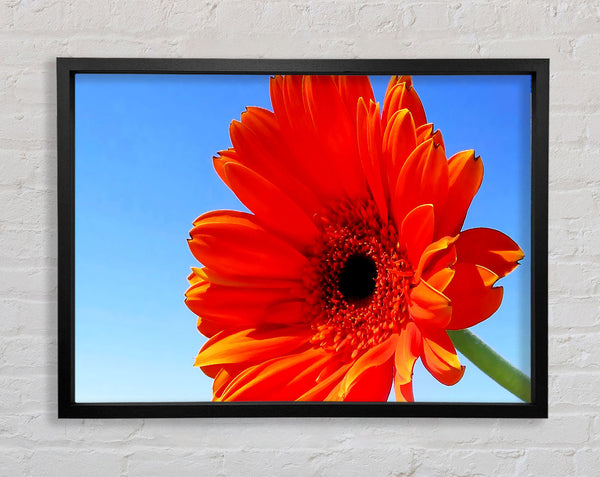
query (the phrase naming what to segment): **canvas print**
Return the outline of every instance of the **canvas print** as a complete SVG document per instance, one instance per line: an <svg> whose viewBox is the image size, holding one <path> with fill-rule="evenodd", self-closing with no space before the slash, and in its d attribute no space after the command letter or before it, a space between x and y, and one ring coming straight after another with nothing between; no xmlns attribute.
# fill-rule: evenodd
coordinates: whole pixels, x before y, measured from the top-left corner
<svg viewBox="0 0 600 477"><path fill-rule="evenodd" d="M293 401L491 403L530 402L531 90L529 75L382 76L334 75L172 75L77 74L75 81L75 280L75 398L77 402L289 402Z"/></svg>

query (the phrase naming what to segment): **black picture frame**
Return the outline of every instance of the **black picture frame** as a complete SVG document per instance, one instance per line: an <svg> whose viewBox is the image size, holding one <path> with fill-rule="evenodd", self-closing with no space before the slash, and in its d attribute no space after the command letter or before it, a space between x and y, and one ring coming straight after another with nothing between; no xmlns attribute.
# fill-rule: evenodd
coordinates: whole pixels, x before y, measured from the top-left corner
<svg viewBox="0 0 600 477"><path fill-rule="evenodd" d="M181 59L100 58L57 58L58 207L58 418L170 418L193 417L461 417L510 418L545 418L548 414L548 363L547 354L548 334L547 309L548 193L549 59L495 59L325 60ZM74 284L75 256L75 140L74 122L75 108L75 77L76 73L203 74L397 74L452 75L530 75L532 81L531 182L531 366L532 402L515 404L473 403L382 403L280 402L224 403L219 402L143 403L75 403L75 293Z"/></svg>

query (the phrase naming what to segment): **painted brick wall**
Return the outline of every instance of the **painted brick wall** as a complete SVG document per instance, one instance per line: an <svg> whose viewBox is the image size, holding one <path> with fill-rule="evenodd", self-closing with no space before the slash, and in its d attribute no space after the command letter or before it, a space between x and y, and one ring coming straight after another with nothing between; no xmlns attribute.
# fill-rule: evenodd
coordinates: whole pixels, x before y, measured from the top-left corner
<svg viewBox="0 0 600 477"><path fill-rule="evenodd" d="M600 471L600 306L600 3L596 0L421 1L347 0L330 1L224 0L149 1L135 0L3 0L0 5L0 470L2 476L305 475L452 476L481 475L535 476L598 475ZM549 320L550 324L550 416L549 420L325 419L122 420L56 420L56 267L57 263L55 73L55 56L407 58L418 57L547 57L551 59Z"/></svg>

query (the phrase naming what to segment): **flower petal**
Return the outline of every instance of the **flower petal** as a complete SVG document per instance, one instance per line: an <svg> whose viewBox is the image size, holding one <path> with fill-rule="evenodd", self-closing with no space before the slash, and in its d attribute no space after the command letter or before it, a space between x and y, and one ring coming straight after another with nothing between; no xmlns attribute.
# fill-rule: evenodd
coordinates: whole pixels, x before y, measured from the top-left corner
<svg viewBox="0 0 600 477"><path fill-rule="evenodd" d="M186 304L190 310L203 319L219 323L222 329L234 327L251 327L265 323L273 323L290 324L303 322L305 314L301 300L296 298L286 288L277 288L273 289L263 288L254 289L250 288L230 287L204 282L200 282L191 286L186 293ZM282 306L285 302L284 308L282 313Z"/></svg>
<svg viewBox="0 0 600 477"><path fill-rule="evenodd" d="M475 157L473 150L459 152L449 159L448 166L448 173L449 177L448 186L448 194L445 211L436 225L436 236L455 235L459 233L464 221L469 207L473 198L477 192L481 184L483 177L483 164L479 157Z"/></svg>
<svg viewBox="0 0 600 477"><path fill-rule="evenodd" d="M432 138L434 133L434 127L432 123L428 123L420 126L416 128L416 132L417 144L421 144L423 142Z"/></svg>
<svg viewBox="0 0 600 477"><path fill-rule="evenodd" d="M322 367L329 357L321 349L310 349L303 352L291 355L277 357L246 369L235 377L223 392L220 400L227 401L295 401L308 390L315 386L317 377Z"/></svg>
<svg viewBox="0 0 600 477"><path fill-rule="evenodd" d="M319 231L315 225L302 209L298 206L284 193L268 181L251 170L242 165L234 163L225 163L224 168L227 184L236 195L256 216L259 223L276 235L283 238L289 243L294 244L299 250L303 250L312 243L319 235Z"/></svg>
<svg viewBox="0 0 600 477"><path fill-rule="evenodd" d="M424 251L432 242L434 230L434 209L432 204L423 204L415 208L407 214L402 222L401 229L400 238L406 249L408 259L414 270L416 268Z"/></svg>
<svg viewBox="0 0 600 477"><path fill-rule="evenodd" d="M445 150L445 144L441 132L433 129L433 124L429 123L416 128L417 145L422 143L432 138L437 148L438 147L442 146Z"/></svg>
<svg viewBox="0 0 600 477"><path fill-rule="evenodd" d="M458 237L450 237L446 236L428 245L421 255L414 279L416 284L422 275L427 279L440 270L452 266L457 260L457 254L454 244Z"/></svg>
<svg viewBox="0 0 600 477"><path fill-rule="evenodd" d="M429 328L425 330L421 329L422 333L422 349L421 358L426 369L441 383L449 386L457 383L463 376L465 367L460 365L456 351L450 339L445 331L434 328Z"/></svg>
<svg viewBox="0 0 600 477"><path fill-rule="evenodd" d="M200 281L204 281L219 285L231 287L260 288L284 288L294 290L298 288L299 280L284 280L268 278L264 278L256 276L248 276L227 274L213 270L207 267L198 268L192 267L192 273L188 279L192 285Z"/></svg>
<svg viewBox="0 0 600 477"><path fill-rule="evenodd" d="M339 363L336 370L323 379L317 378L317 384L297 399L300 401L315 401L334 400L338 401L342 399L339 395L339 386L349 368L354 364L351 362L344 364ZM332 362L330 358L330 364Z"/></svg>
<svg viewBox="0 0 600 477"><path fill-rule="evenodd" d="M340 75L333 77L342 99L348 112L349 118L355 118L358 102L362 97L362 101L367 104L374 100L373 92L370 80L368 76Z"/></svg>
<svg viewBox="0 0 600 477"><path fill-rule="evenodd" d="M410 382L403 384L397 384L394 381L394 389L395 397L397 402L414 402L414 398L412 380Z"/></svg>
<svg viewBox="0 0 600 477"><path fill-rule="evenodd" d="M400 172L406 160L415 148L417 143L414 121L411 114L408 109L403 109L394 113L387 123L383 137L382 150L384 159L386 166L388 187L392 190L397 181Z"/></svg>
<svg viewBox="0 0 600 477"><path fill-rule="evenodd" d="M230 126L230 135L234 149L220 152L220 156L226 156L228 162L237 162L247 167L266 179L287 195L310 216L315 212L320 210L321 206L316 193L296 178L287 163L290 155L282 138L281 128L274 114L261 108L249 107L241 116L241 122L233 121Z"/></svg>
<svg viewBox="0 0 600 477"><path fill-rule="evenodd" d="M295 350L306 345L311 334L310 329L291 327L286 327L266 330L253 328L231 333L227 331L222 332L214 336L207 341L197 356L194 365L202 368L211 366L238 363L254 363L264 361L279 356L286 355Z"/></svg>
<svg viewBox="0 0 600 477"><path fill-rule="evenodd" d="M442 268L428 276L425 277L426 281L434 288L439 291L443 293L444 291L452 280L455 274L455 270L450 268Z"/></svg>
<svg viewBox="0 0 600 477"><path fill-rule="evenodd" d="M412 378L414 365L421 352L421 337L417 326L412 322L407 322L404 328L401 330L400 335L395 353L395 366L394 387L396 400L400 402L410 402L414 400L412 389Z"/></svg>
<svg viewBox="0 0 600 477"><path fill-rule="evenodd" d="M468 328L475 325L489 317L499 308L503 295L503 287L492 287L499 277L488 269L478 265L463 263L456 263L455 268L455 275L453 279L443 292L450 298L452 306L452 318L447 328L452 330Z"/></svg>
<svg viewBox="0 0 600 477"><path fill-rule="evenodd" d="M366 371L373 367L380 366L391 360L397 346L397 336L393 335L392 337L368 350L355 361L353 365L346 374L344 379L341 384L340 392L343 399L347 396L358 378ZM387 387L388 395L391 384L391 380Z"/></svg>
<svg viewBox="0 0 600 477"><path fill-rule="evenodd" d="M190 233L191 237L188 243L193 254L203 264L219 273L289 280L300 280L308 263L306 258L288 244L264 230L257 222L254 216L246 213L233 211L216 211L205 214L195 221L195 226Z"/></svg>
<svg viewBox="0 0 600 477"><path fill-rule="evenodd" d="M404 384L411 381L414 363L421 353L421 335L417 326L415 323L408 321L400 332L395 353L396 382L400 384Z"/></svg>
<svg viewBox="0 0 600 477"><path fill-rule="evenodd" d="M385 183L383 178L385 173L383 169L381 145L381 130L379 105L371 101L368 106L363 99L360 98L357 111L357 135L360 158L362 167L371 193L380 213L380 216L386 223L388 218L387 198L389 193L387 190L387 180Z"/></svg>
<svg viewBox="0 0 600 477"><path fill-rule="evenodd" d="M197 318L196 326L199 332L206 337L210 338L221 332L225 329L224 325L220 322L200 317Z"/></svg>
<svg viewBox="0 0 600 477"><path fill-rule="evenodd" d="M394 376L393 360L389 359L381 365L370 367L363 372L354 380L351 388L344 395L343 400L349 402L379 402L386 401L390 393L390 390Z"/></svg>
<svg viewBox="0 0 600 477"><path fill-rule="evenodd" d="M387 89L385 97L382 120L384 127L395 112L401 109L408 109L412 114L416 127L426 123L426 116L421 102L415 90L412 85L412 78L409 76L392 76Z"/></svg>
<svg viewBox="0 0 600 477"><path fill-rule="evenodd" d="M422 279L417 286L411 289L409 299L409 311L410 315L419 325L434 326L440 328L446 328L451 319L453 311L449 298Z"/></svg>
<svg viewBox="0 0 600 477"><path fill-rule="evenodd" d="M414 150L406 161L401 170L395 187L393 203L393 214L396 224L400 225L407 213L416 207L423 204L432 204L436 212L444 210L447 193L448 175L448 167L443 148L435 146L434 140L430 139L420 145Z"/></svg>
<svg viewBox="0 0 600 477"><path fill-rule="evenodd" d="M223 390L229 383L233 378L233 377L227 369L223 368L219 371L218 371L214 379L213 386L213 400L219 400Z"/></svg>
<svg viewBox="0 0 600 477"><path fill-rule="evenodd" d="M302 76L297 75L273 76L270 83L273 110L282 134L282 141L286 147L286 154L280 159L292 175L325 201L335 200L346 193L337 177L337 171L334 163L330 162L322 150L322 146L316 135L310 114L305 107L302 86Z"/></svg>
<svg viewBox="0 0 600 477"><path fill-rule="evenodd" d="M499 231L487 228L475 228L462 231L456 243L456 248L459 262L463 262L477 264L487 268L493 272L499 277L505 276L518 266L517 262L524 257L524 253L520 248L511 238Z"/></svg>
<svg viewBox="0 0 600 477"><path fill-rule="evenodd" d="M356 105L351 117L347 111L332 76L321 76L304 76L302 83L303 98L313 124L315 132L315 139L319 140L321 146L312 153L324 155L324 159L332 164L339 180L350 198L366 198L366 184L359 160L356 129Z"/></svg>

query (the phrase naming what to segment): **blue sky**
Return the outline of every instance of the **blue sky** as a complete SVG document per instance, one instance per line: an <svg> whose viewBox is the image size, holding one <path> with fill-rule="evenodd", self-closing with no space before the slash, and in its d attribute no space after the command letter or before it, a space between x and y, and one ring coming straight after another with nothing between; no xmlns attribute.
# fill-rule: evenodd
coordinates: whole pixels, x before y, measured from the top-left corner
<svg viewBox="0 0 600 477"><path fill-rule="evenodd" d="M76 194L76 286L75 363L76 402L178 401L210 401L212 381L191 365L205 338L195 330L196 318L183 303L190 266L198 266L185 243L193 220L206 211L218 209L245 209L213 171L211 156L231 145L227 127L248 105L270 108L267 76L158 75L105 75L77 74L76 79ZM414 76L414 83L430 120L443 134L448 156L463 149L474 149L484 163L484 182L468 213L465 228L481 226L499 229L517 241L527 256L517 270L499 282L505 288L503 304L496 314L471 330L516 366L529 374L530 178L530 78L526 76ZM468 370L456 386L442 386L418 363L413 379L416 401L475 402L519 401L462 358ZM382 102L388 77L372 77L376 99Z"/></svg>

